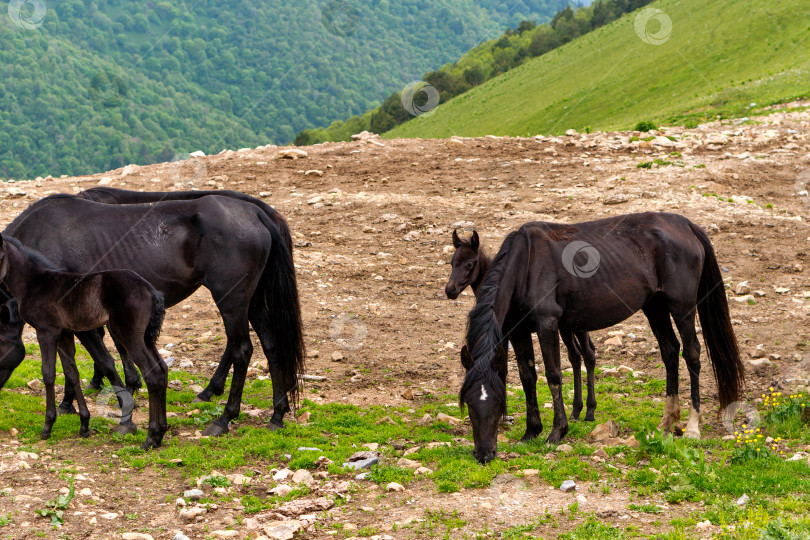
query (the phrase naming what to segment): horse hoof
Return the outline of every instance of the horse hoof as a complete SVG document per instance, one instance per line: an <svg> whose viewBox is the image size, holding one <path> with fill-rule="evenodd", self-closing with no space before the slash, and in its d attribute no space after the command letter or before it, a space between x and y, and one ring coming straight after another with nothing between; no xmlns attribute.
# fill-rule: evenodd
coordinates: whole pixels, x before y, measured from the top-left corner
<svg viewBox="0 0 810 540"><path fill-rule="evenodd" d="M115 428L114 432L123 435L134 434L137 432L137 428L134 423L130 422L124 422L126 423L121 423Z"/></svg>
<svg viewBox="0 0 810 540"><path fill-rule="evenodd" d="M530 432L528 431L521 437L520 442L524 442L522 443L528 442L538 437L538 436L542 430L535 432Z"/></svg>
<svg viewBox="0 0 810 540"><path fill-rule="evenodd" d="M139 447L143 450L147 451L158 448L160 445L148 439Z"/></svg>
<svg viewBox="0 0 810 540"><path fill-rule="evenodd" d="M271 431L277 431L284 428L284 426L283 422L280 424L271 420L267 423L266 427Z"/></svg>
<svg viewBox="0 0 810 540"><path fill-rule="evenodd" d="M72 404L65 407L61 406L57 407L57 415L77 414L77 412L73 405Z"/></svg>
<svg viewBox="0 0 810 540"><path fill-rule="evenodd" d="M51 433L48 429L48 431L43 430L40 435L40 439L45 440L49 439L51 435Z"/></svg>
<svg viewBox="0 0 810 540"><path fill-rule="evenodd" d="M223 427L216 423L217 422L213 422L203 431L202 436L216 437L224 435L228 433L228 427Z"/></svg>
<svg viewBox="0 0 810 540"><path fill-rule="evenodd" d="M193 403L204 403L209 402L212 400L210 398L205 396L202 394L198 394L192 402Z"/></svg>
<svg viewBox="0 0 810 540"><path fill-rule="evenodd" d="M87 430L80 430L79 432L79 436L82 438L88 438L90 435L90 431L89 429Z"/></svg>
<svg viewBox="0 0 810 540"><path fill-rule="evenodd" d="M595 421L595 415L592 413L587 413L584 419L585 422L591 422Z"/></svg>
<svg viewBox="0 0 810 540"><path fill-rule="evenodd" d="M683 434L684 438L692 439L696 440L700 440L701 436L700 432L697 430L691 430L687 429Z"/></svg>

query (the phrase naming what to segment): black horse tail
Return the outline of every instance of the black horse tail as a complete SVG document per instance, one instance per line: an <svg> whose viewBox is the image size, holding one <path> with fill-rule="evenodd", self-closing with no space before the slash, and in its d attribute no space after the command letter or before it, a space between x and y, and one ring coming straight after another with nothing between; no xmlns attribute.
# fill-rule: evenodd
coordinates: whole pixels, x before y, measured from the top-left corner
<svg viewBox="0 0 810 540"><path fill-rule="evenodd" d="M152 308L149 322L146 329L144 337L145 342L149 345L153 347L159 336L165 313L165 303L163 295L159 291L152 289Z"/></svg>
<svg viewBox="0 0 810 540"><path fill-rule="evenodd" d="M706 233L700 228L690 222L691 229L703 247L705 256L698 289L698 298L697 307L704 338L718 387L720 407L724 408L739 399L745 384L744 368L731 322L725 288L713 247Z"/></svg>
<svg viewBox="0 0 810 540"><path fill-rule="evenodd" d="M272 241L270 252L258 288L251 302L260 302L260 307L270 327L275 348L275 357L284 390L289 393L289 398L293 408L297 404L300 388L298 376L305 370L305 348L297 283L292 250L292 240L289 227L281 214L275 211L258 214L270 232Z"/></svg>

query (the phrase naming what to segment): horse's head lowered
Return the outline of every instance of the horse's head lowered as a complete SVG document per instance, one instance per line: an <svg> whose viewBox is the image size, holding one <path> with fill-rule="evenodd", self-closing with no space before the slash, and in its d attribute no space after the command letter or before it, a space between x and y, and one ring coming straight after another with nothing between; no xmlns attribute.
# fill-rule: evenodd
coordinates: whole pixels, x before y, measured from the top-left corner
<svg viewBox="0 0 810 540"><path fill-rule="evenodd" d="M467 372L460 393L460 401L462 406L466 405L473 431L474 445L474 457L483 464L493 460L497 451L497 438L500 419L506 410L506 393L507 355L503 347L498 346L490 362L476 364L466 344L461 350L461 362Z"/></svg>
<svg viewBox="0 0 810 540"><path fill-rule="evenodd" d="M2 388L18 365L22 362L25 356L25 348L21 338L24 323L20 317L16 299L11 299L0 305L0 388Z"/></svg>
<svg viewBox="0 0 810 540"><path fill-rule="evenodd" d="M452 268L450 277L444 291L449 299L456 299L464 289L479 278L480 267L479 260L479 237L476 231L473 231L470 240L462 240L454 229L452 236L453 244L455 251L451 261Z"/></svg>

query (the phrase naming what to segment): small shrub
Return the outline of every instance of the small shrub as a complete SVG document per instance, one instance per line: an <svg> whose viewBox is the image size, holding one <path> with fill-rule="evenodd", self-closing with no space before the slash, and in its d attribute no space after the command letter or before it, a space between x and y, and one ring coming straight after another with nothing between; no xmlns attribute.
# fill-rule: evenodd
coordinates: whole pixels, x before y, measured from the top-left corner
<svg viewBox="0 0 810 540"><path fill-rule="evenodd" d="M653 122L648 120L644 120L637 123L635 127L635 131L646 132L658 129L658 125Z"/></svg>

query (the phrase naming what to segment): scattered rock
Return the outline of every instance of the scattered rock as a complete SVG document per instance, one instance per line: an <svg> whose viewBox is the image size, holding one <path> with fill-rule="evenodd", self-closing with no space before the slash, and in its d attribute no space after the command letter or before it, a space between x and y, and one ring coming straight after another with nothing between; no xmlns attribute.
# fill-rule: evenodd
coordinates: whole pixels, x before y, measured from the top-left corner
<svg viewBox="0 0 810 540"><path fill-rule="evenodd" d="M621 347L622 345L622 341L621 336L616 335L605 340L603 344L610 346L616 346Z"/></svg>
<svg viewBox="0 0 810 540"><path fill-rule="evenodd" d="M749 360L749 364L753 367L755 368L759 368L764 366L768 366L772 365L772 363L769 359L765 358L757 358L759 359Z"/></svg>
<svg viewBox="0 0 810 540"><path fill-rule="evenodd" d="M293 491L292 487L286 484L280 484L268 490L268 494L282 497L287 495Z"/></svg>
<svg viewBox="0 0 810 540"><path fill-rule="evenodd" d="M307 170L304 174L304 176L315 176L320 177L324 176L324 172L320 170L316 170L315 169L311 170Z"/></svg>
<svg viewBox="0 0 810 540"><path fill-rule="evenodd" d="M744 281L739 283L738 283L735 289L735 293L740 296L750 294L751 292L751 288L748 281Z"/></svg>
<svg viewBox="0 0 810 540"><path fill-rule="evenodd" d="M129 532L127 533L123 533L122 536L123 540L155 540L150 534L133 532Z"/></svg>
<svg viewBox="0 0 810 540"><path fill-rule="evenodd" d="M172 540L190 540L188 537L181 532L177 532L175 536L174 536Z"/></svg>
<svg viewBox="0 0 810 540"><path fill-rule="evenodd" d="M571 480L565 480L561 485L559 489L564 492L566 493L570 493L574 491L577 487L575 482Z"/></svg>
<svg viewBox="0 0 810 540"><path fill-rule="evenodd" d="M400 484L395 482L392 482L386 485L386 491L393 492L400 492L405 491L405 487Z"/></svg>
<svg viewBox="0 0 810 540"><path fill-rule="evenodd" d="M747 505L750 501L750 497L746 494L743 494L738 500L737 498L736 504L739 506L743 506Z"/></svg>
<svg viewBox="0 0 810 540"><path fill-rule="evenodd" d="M589 436L590 440L597 442L603 441L607 439L615 438L618 436L619 428L617 423L610 419L609 421L596 426Z"/></svg>
<svg viewBox="0 0 810 540"><path fill-rule="evenodd" d="M272 479L276 482L280 482L286 480L291 474L292 476L292 472L289 468L285 468L278 471L273 475Z"/></svg>
<svg viewBox="0 0 810 540"><path fill-rule="evenodd" d="M308 486L314 485L315 481L310 472L304 469L300 469L294 473L291 480L295 484L304 484Z"/></svg>
<svg viewBox="0 0 810 540"><path fill-rule="evenodd" d="M185 490L183 497L186 499L194 500L198 500L204 496L204 491L198 489Z"/></svg>
<svg viewBox="0 0 810 540"><path fill-rule="evenodd" d="M567 444L561 444L556 447L555 452L561 452L565 454L572 452L574 450L573 447Z"/></svg>
<svg viewBox="0 0 810 540"><path fill-rule="evenodd" d="M408 400L412 400L414 399L414 395L411 389L406 389L401 395L402 398Z"/></svg>
<svg viewBox="0 0 810 540"><path fill-rule="evenodd" d="M30 390L36 391L40 391L43 387L43 382L39 379L34 379L26 383Z"/></svg>
<svg viewBox="0 0 810 540"><path fill-rule="evenodd" d="M297 532L301 530L303 526L301 522L296 520L289 520L285 521L276 521L264 526L263 531L266 537L271 540L293 540Z"/></svg>
<svg viewBox="0 0 810 540"><path fill-rule="evenodd" d="M436 418L440 421L444 421L454 425L461 423L461 420L441 412L437 414Z"/></svg>
<svg viewBox="0 0 810 540"><path fill-rule="evenodd" d="M344 359L344 355L339 351L334 351L331 356L332 361L336 362L340 362Z"/></svg>
<svg viewBox="0 0 810 540"><path fill-rule="evenodd" d="M357 470L368 469L379 462L379 458L375 456L370 458L356 461L343 463L342 466L343 468L353 470Z"/></svg>
<svg viewBox="0 0 810 540"><path fill-rule="evenodd" d="M214 536L218 538L236 538L239 536L239 532L235 530L215 530L210 533Z"/></svg>
<svg viewBox="0 0 810 540"><path fill-rule="evenodd" d="M429 475L433 473L433 470L429 468L423 466L419 466L415 471L415 475Z"/></svg>
<svg viewBox="0 0 810 540"><path fill-rule="evenodd" d="M331 509L334 505L334 501L325 497L321 497L314 499L299 499L287 502L277 509L276 512L284 516L291 517L295 517L306 514L325 511Z"/></svg>
<svg viewBox="0 0 810 540"><path fill-rule="evenodd" d="M422 466L420 462L412 460L405 458L401 458L396 462L397 466L405 468L410 469L416 470Z"/></svg>
<svg viewBox="0 0 810 540"><path fill-rule="evenodd" d="M308 153L303 150L292 148L294 149L287 149L279 151L278 157L284 159L291 159L295 160L308 157Z"/></svg>
<svg viewBox="0 0 810 540"><path fill-rule="evenodd" d="M184 520L189 521L193 521L207 513L207 509L203 507L198 506L184 509L179 512L179 517Z"/></svg>

